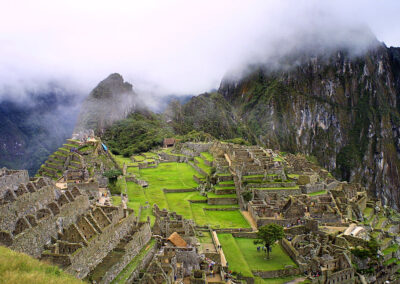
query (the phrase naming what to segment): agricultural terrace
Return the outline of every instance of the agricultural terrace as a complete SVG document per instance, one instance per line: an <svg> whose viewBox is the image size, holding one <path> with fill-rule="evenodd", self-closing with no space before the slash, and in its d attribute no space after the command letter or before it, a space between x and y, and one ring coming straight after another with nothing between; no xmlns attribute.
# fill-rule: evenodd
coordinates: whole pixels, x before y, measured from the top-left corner
<svg viewBox="0 0 400 284"><path fill-rule="evenodd" d="M185 218L194 220L198 226L209 225L214 228L249 228L250 226L247 221L241 213L237 204L229 205L211 205L207 204L207 197L201 195L197 190L198 184L193 178L194 175L199 176L200 174L190 165L186 163L169 162L167 163L159 163L157 167L151 168L139 169L131 159L120 156L115 156L116 160L122 167L124 163L128 166L127 174L131 173L135 174L138 178L148 182L148 187L144 188L133 182L126 182L128 198L128 206L138 212L140 206L145 206L142 209L141 221L145 221L148 215L153 223L154 217L152 214L152 208L153 204L157 204L161 209L164 208L176 212ZM202 157L204 157L211 160L213 156L202 153L201 157L196 157L197 165L206 172L210 173L211 167L207 166ZM192 191L186 192L178 192L170 193L164 192L164 189L192 189ZM154 159L154 156L150 153L144 153L140 155L145 162L150 157ZM216 208L231 208L233 207L238 209L231 211L212 211ZM212 193L208 193L213 197L236 197L235 194L227 196L224 195L216 196ZM191 201L197 202L202 201L202 203L195 203ZM135 155L134 160L138 160ZM116 203L120 200L115 199Z"/></svg>

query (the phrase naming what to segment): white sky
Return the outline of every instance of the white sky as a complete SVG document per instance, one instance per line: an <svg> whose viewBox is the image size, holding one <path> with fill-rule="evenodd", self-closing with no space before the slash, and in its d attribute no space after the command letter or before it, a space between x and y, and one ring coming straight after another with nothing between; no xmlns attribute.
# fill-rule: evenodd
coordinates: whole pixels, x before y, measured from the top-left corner
<svg viewBox="0 0 400 284"><path fill-rule="evenodd" d="M282 46L308 45L304 41L303 33L323 34L323 43L330 45L337 41L350 41L355 47L365 44L363 40L350 36L345 31L367 25L380 41L384 41L389 46L400 46L400 0L388 1L260 1L244 0L154 1L149 0L135 1L68 0L62 1L0 0L0 98L5 91L16 96L28 88L39 88L48 80L58 80L71 87L88 92L101 80L113 72L117 72L139 89L145 89L164 94L196 94L218 87L220 81L227 71L245 64L272 57Z"/></svg>

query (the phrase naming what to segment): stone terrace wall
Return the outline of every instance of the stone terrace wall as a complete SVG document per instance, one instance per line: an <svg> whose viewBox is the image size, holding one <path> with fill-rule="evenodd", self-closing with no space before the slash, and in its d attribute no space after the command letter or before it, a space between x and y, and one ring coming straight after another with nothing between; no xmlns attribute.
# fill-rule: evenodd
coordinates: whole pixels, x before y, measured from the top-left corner
<svg viewBox="0 0 400 284"><path fill-rule="evenodd" d="M141 224L141 225L138 231L134 233L132 240L124 247L126 251L122 259L116 264L110 268L102 279L100 283L110 283L125 267L140 251L150 240L152 235L150 225L148 222Z"/></svg>
<svg viewBox="0 0 400 284"><path fill-rule="evenodd" d="M16 223L20 218L30 214L32 215L36 215L36 211L43 208L46 208L46 205L52 202L56 199L54 186L48 185L36 190L36 192L30 193L26 193L16 198L16 200L14 201L0 206L0 230L8 231L9 232L13 232Z"/></svg>
<svg viewBox="0 0 400 284"><path fill-rule="evenodd" d="M98 182L90 182L86 183L68 183L68 190L72 190L75 186L76 187L80 190L80 192L87 195L92 198L98 198L99 196L99 189L98 191L99 186Z"/></svg>
<svg viewBox="0 0 400 284"><path fill-rule="evenodd" d="M146 255L138 265L129 277L126 283L134 283L134 280L139 278L139 274L141 270L145 269L150 263L152 260L154 256L157 251L157 244L155 244L150 251L148 251Z"/></svg>
<svg viewBox="0 0 400 284"><path fill-rule="evenodd" d="M36 258L40 257L44 249L44 245L50 242L51 238L56 238L60 228L66 228L77 221L78 216L89 210L89 201L87 196L82 195L76 197L75 200L62 206L58 215L51 215L40 220L36 226L26 230L20 234L15 238L13 243L10 247L11 249L28 254Z"/></svg>
<svg viewBox="0 0 400 284"><path fill-rule="evenodd" d="M5 168L1 168L3 169L0 169L0 198L2 198L7 188L10 188L14 190L22 183L26 183L29 182L29 176L27 171L25 170L9 170Z"/></svg>
<svg viewBox="0 0 400 284"><path fill-rule="evenodd" d="M260 190L254 189L254 194L258 194L256 195L261 199L263 199L270 194L276 194L280 196L286 196L284 197L291 195L297 195L302 194L301 189L288 189L270 190Z"/></svg>
<svg viewBox="0 0 400 284"><path fill-rule="evenodd" d="M289 268L285 269L279 270L266 271L252 270L253 275L258 276L262 278L278 278L292 276L300 274L300 269L298 268Z"/></svg>
<svg viewBox="0 0 400 284"><path fill-rule="evenodd" d="M119 244L120 240L128 234L134 227L136 218L134 214L131 214L121 222L118 223L118 218L113 218L116 222L114 222L105 228L104 229L101 234L94 236L89 242L87 247L84 247L76 251L71 257L71 265L65 271L80 279L82 279L104 259L110 251L114 249Z"/></svg>

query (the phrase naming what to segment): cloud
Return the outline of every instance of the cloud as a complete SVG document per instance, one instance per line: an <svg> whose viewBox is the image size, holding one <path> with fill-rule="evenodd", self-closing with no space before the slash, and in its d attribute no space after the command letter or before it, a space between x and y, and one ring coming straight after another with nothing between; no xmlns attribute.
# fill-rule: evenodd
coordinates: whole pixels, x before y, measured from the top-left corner
<svg viewBox="0 0 400 284"><path fill-rule="evenodd" d="M306 48L318 44L332 46L345 44L357 49L369 41L368 37L351 35L365 35L354 31L368 26L379 40L391 45L400 45L400 27L397 19L400 8L399 1L265 1L206 0L200 1L76 1L39 1L20 0L10 1L0 0L2 8L0 12L0 99L6 95L21 98L27 89L40 88L49 81L56 81L85 95L112 72L119 72L141 92L161 94L197 94L217 87L226 71L260 60L270 60L285 51L301 46Z"/></svg>

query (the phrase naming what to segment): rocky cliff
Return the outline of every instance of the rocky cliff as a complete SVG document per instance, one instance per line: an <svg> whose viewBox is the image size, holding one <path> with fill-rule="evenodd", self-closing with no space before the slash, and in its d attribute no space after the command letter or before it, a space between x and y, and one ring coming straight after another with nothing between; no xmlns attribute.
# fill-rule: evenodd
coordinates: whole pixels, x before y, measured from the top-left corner
<svg viewBox="0 0 400 284"><path fill-rule="evenodd" d="M132 85L124 80L120 74L114 73L109 76L98 84L92 91L83 103L78 118L74 132L78 132L84 130L92 129L101 134L107 126L109 126L114 122L122 119L135 110L137 103L137 96L133 89Z"/></svg>
<svg viewBox="0 0 400 284"><path fill-rule="evenodd" d="M218 92L233 106L238 117L250 129L257 143L273 148L279 148L284 151L299 152L316 156L322 165L342 179L352 181L359 181L368 186L371 193L381 197L384 203L400 208L400 181L399 177L400 163L399 157L400 151L400 82L400 50L379 45L361 56L352 56L348 51L338 51L327 56L312 56L303 61L295 67L289 69L272 71L260 66L239 80L224 79Z"/></svg>

